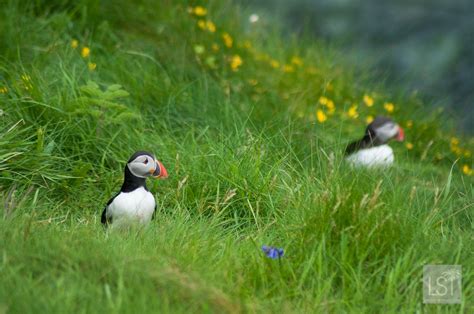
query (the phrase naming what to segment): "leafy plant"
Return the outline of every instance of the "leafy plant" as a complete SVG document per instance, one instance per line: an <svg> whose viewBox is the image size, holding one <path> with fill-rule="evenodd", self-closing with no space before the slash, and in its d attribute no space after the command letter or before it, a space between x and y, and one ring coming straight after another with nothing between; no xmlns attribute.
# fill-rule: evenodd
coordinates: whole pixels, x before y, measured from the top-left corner
<svg viewBox="0 0 474 314"><path fill-rule="evenodd" d="M123 89L121 85L113 84L106 87L103 91L98 84L93 81L88 81L86 85L81 86L80 89L82 96L79 97L76 102L73 110L73 114L79 116L87 116L94 120L100 121L103 127L113 124L118 124L141 119L140 114L136 113L128 106L120 102L120 101L129 96L129 93Z"/></svg>

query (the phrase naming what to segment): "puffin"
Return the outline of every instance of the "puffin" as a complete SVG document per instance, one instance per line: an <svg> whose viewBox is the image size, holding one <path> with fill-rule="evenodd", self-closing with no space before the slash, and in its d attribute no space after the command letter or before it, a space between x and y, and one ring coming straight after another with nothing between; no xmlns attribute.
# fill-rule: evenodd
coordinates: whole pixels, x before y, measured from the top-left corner
<svg viewBox="0 0 474 314"><path fill-rule="evenodd" d="M146 187L146 178L151 177L165 179L168 177L167 171L161 162L157 160L153 154L145 151L136 151L130 158L125 166L124 173L124 180L120 191L108 201L101 215L101 223L106 226L112 224L126 224L130 222L138 222L139 224L146 225L152 220L156 208L156 204L154 196Z"/></svg>
<svg viewBox="0 0 474 314"><path fill-rule="evenodd" d="M372 168L377 167L390 167L394 161L394 154L392 149L388 144L389 140L404 141L404 132L401 126L388 117L378 116L367 126L364 136L360 139L351 143L346 147L345 154L345 158L352 166Z"/></svg>

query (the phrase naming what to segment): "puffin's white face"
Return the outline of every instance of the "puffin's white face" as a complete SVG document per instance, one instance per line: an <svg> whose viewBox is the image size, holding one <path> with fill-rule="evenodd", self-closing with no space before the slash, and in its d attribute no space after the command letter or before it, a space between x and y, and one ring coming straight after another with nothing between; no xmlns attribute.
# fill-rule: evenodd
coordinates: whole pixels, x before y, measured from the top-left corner
<svg viewBox="0 0 474 314"><path fill-rule="evenodd" d="M136 158L128 162L127 166L130 171L133 175L137 177L144 178L152 176L158 178L166 178L167 174L166 170L162 164L153 157L147 154L143 154L136 157Z"/></svg>
<svg viewBox="0 0 474 314"><path fill-rule="evenodd" d="M393 122L388 122L375 129L376 137L382 141L383 142L388 142L390 139L395 138L398 140L403 140L403 131L399 125Z"/></svg>

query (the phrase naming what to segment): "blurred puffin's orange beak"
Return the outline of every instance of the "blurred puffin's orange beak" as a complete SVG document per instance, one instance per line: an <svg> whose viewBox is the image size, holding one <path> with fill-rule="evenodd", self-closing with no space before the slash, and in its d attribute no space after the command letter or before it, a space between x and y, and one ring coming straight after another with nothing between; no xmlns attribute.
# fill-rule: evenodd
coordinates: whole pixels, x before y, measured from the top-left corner
<svg viewBox="0 0 474 314"><path fill-rule="evenodd" d="M403 128L399 126L399 131L397 135L396 140L401 142L402 141L404 140L404 136L405 137Z"/></svg>

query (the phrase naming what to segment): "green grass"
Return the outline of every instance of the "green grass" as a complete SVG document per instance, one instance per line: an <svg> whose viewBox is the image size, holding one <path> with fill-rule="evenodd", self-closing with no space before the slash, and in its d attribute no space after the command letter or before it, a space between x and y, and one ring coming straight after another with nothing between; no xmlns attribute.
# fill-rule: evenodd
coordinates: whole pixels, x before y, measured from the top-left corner
<svg viewBox="0 0 474 314"><path fill-rule="evenodd" d="M247 24L248 11L226 1L206 2L207 16L216 25L216 32L199 29L197 15L188 12L187 1L107 1L52 1L7 1L0 7L0 129L0 193L2 208L0 222L0 313L141 312L349 312L362 313L435 312L472 313L473 268L472 244L474 187L471 175L473 138L454 137L449 116L440 110L433 113L421 99L407 92L390 89L364 69L347 63L338 51L306 38L283 37L278 26ZM144 230L106 232L98 221L105 202L120 188L124 163L139 148L153 151L168 169L169 180L148 182L159 204L155 220ZM382 171L352 170L342 161L344 145L362 135L367 116L386 113L385 102L395 103L394 118L403 126L414 149L393 142L397 158L394 168ZM422 300L422 269L425 264L461 264L463 268L463 303L459 305L423 305ZM286 255L280 260L269 260L260 252L263 244L283 247ZM335 102L335 112L318 102L322 95ZM329 119L323 123L317 122L316 111L321 109ZM363 103L364 94L375 99L372 108ZM227 48L222 37L225 31L234 40ZM90 55L83 59L80 49L90 46ZM352 105L357 106L357 116L348 114ZM70 47L74 38L79 44L77 48ZM96 63L96 69L90 70L87 63ZM244 63L236 66L237 54Z"/></svg>

